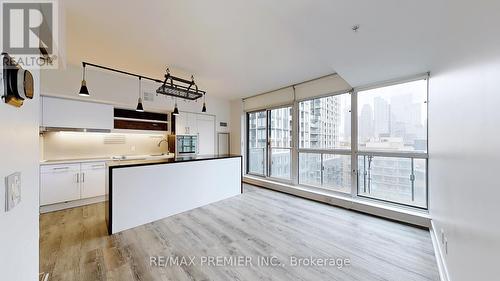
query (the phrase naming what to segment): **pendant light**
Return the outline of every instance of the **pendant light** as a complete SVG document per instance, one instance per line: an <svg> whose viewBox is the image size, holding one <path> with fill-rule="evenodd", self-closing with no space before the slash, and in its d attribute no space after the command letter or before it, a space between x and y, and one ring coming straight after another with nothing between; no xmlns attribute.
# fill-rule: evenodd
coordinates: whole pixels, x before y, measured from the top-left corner
<svg viewBox="0 0 500 281"><path fill-rule="evenodd" d="M206 106L205 97L205 93L203 96L203 103L202 112L205 113L206 111Z"/></svg>
<svg viewBox="0 0 500 281"><path fill-rule="evenodd" d="M79 95L83 97L87 97L90 96L88 89L86 85L85 75L86 71L85 66L86 66L84 62L83 64L83 76L81 84L81 89L80 87Z"/></svg>
<svg viewBox="0 0 500 281"><path fill-rule="evenodd" d="M142 99L141 82L141 77L139 77L139 94L138 103L136 109L137 112L144 112L144 109L142 103Z"/></svg>
<svg viewBox="0 0 500 281"><path fill-rule="evenodd" d="M177 102L175 98L175 105L173 113L173 115L179 115L179 111L177 106Z"/></svg>

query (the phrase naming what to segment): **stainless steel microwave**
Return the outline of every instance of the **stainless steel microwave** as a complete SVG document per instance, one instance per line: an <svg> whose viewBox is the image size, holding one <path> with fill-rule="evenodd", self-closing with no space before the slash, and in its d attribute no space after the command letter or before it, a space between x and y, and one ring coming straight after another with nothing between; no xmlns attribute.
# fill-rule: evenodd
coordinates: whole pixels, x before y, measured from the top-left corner
<svg viewBox="0 0 500 281"><path fill-rule="evenodd" d="M169 143L169 152L175 153L176 157L183 156L187 156L194 155L198 154L198 148L199 144L198 135L194 135L188 134L190 135L170 135L168 143Z"/></svg>

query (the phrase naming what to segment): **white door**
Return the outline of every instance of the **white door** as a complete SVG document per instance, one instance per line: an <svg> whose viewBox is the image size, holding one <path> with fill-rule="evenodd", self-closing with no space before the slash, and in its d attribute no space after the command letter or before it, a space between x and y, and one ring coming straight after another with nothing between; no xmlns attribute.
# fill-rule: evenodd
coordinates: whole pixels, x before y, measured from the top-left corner
<svg viewBox="0 0 500 281"><path fill-rule="evenodd" d="M82 163L81 176L81 199L95 197L105 195L105 182L106 178L105 171L105 162L95 162L91 163Z"/></svg>
<svg viewBox="0 0 500 281"><path fill-rule="evenodd" d="M40 205L46 205L69 201L80 199L80 183L79 185L80 177L80 164L69 164L67 165L55 165L43 166L41 167L40 198Z"/></svg>
<svg viewBox="0 0 500 281"><path fill-rule="evenodd" d="M199 143L199 154L204 155L215 154L215 117L207 115L198 115L197 123Z"/></svg>
<svg viewBox="0 0 500 281"><path fill-rule="evenodd" d="M218 133L218 142L217 140L218 148L218 154L220 155L229 154L230 150L229 149L229 133Z"/></svg>

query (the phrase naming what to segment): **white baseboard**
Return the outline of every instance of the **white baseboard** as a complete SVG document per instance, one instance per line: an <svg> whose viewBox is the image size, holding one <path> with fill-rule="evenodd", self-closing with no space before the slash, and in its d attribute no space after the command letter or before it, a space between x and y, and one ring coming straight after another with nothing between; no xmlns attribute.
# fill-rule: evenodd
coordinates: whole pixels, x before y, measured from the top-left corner
<svg viewBox="0 0 500 281"><path fill-rule="evenodd" d="M430 234L433 245L434 251L436 258L437 263L440 277L441 281L451 281L449 277L449 276L442 249L440 246L440 241L438 233L433 221L431 220Z"/></svg>
<svg viewBox="0 0 500 281"><path fill-rule="evenodd" d="M40 213L44 213L56 211L71 208L92 204L106 201L106 196L100 196L96 197L77 200L60 203L50 205L40 206Z"/></svg>

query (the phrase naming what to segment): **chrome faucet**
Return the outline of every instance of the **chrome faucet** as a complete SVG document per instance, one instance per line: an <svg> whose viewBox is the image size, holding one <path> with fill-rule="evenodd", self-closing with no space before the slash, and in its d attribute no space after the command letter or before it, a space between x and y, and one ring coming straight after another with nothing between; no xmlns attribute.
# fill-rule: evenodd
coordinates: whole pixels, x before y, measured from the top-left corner
<svg viewBox="0 0 500 281"><path fill-rule="evenodd" d="M167 139L162 139L157 145L159 148L163 142L166 142L168 145L168 143Z"/></svg>

